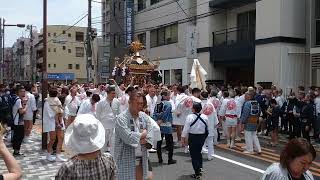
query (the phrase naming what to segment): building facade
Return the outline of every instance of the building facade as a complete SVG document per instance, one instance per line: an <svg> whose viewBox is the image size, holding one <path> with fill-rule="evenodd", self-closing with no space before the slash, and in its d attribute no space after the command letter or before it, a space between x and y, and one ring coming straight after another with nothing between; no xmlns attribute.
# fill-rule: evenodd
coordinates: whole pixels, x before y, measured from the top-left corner
<svg viewBox="0 0 320 180"><path fill-rule="evenodd" d="M16 81L21 81L19 82L26 81L30 81L31 83L32 75L31 59L30 52L31 54L30 48L32 45L30 38L27 38L21 37L13 44L12 49L13 57L12 55L13 60L12 67L13 75L13 79Z"/></svg>
<svg viewBox="0 0 320 180"><path fill-rule="evenodd" d="M13 70L13 49L11 48L5 48L4 51L4 73L3 71L4 75L4 82L9 83L12 81L12 77L14 77Z"/></svg>
<svg viewBox="0 0 320 180"><path fill-rule="evenodd" d="M311 39L310 26L308 14L314 6L310 5L311 0L245 0L241 1L223 0L212 0L198 7L198 17L207 12L212 15L197 20L197 29L199 34L198 55L201 64L206 67L209 74L209 79L211 80L234 84L241 84L252 85L260 82L273 84L287 91L294 89L300 85L304 86L317 85L313 83L314 79L311 75L311 69L309 49ZM201 3L205 1L197 1Z"/></svg>
<svg viewBox="0 0 320 180"><path fill-rule="evenodd" d="M151 59L160 61L159 69L163 78L163 83L168 84L180 83L184 85L189 83L189 77L193 59L197 58L208 73L208 83L228 83L234 85L253 85L257 83L270 83L288 91L299 86L319 86L320 69L319 65L320 53L320 34L320 16L318 12L320 8L319 0L222 0L133 0L134 13L132 17L128 16L128 7L125 3L123 11L113 13L112 8L122 8L117 0L109 1L111 11L110 22L114 20L116 24L110 24L111 45L110 54L111 59L123 56L128 36L128 22L135 22L129 29L133 28L134 34L133 38L139 39L146 47L142 53ZM116 32L124 32L125 37L117 41ZM121 15L125 21L121 24ZM120 41L124 43L118 47Z"/></svg>
<svg viewBox="0 0 320 180"><path fill-rule="evenodd" d="M308 36L309 40L309 44L310 51L309 49L310 54L311 66L311 84L319 87L320 85L320 0L310 0L308 4L307 9L311 10L307 13L307 14L309 21L307 22L308 28L309 26L308 32L311 34Z"/></svg>
<svg viewBox="0 0 320 180"><path fill-rule="evenodd" d="M62 25L49 25L47 31L48 44L47 45L47 65L48 81L67 81L69 82L75 80L82 83L87 81L87 67L86 50L85 43L87 27L73 27ZM97 58L97 54L98 48L96 39L92 44L93 55L92 58L93 59L92 64L93 69L90 76L92 79L90 80L96 81ZM42 34L41 32L38 43L37 42L35 46L38 51L38 63L41 63L42 59L41 56L42 46Z"/></svg>
<svg viewBox="0 0 320 180"><path fill-rule="evenodd" d="M107 45L102 38L99 38L98 41L98 50L97 67L97 81L100 83L106 83L110 75L110 45Z"/></svg>

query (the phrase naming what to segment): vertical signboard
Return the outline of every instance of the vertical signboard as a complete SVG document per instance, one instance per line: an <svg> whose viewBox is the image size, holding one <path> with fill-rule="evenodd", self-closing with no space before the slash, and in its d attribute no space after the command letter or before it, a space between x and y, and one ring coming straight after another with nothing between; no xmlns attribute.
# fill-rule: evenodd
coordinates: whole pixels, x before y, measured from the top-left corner
<svg viewBox="0 0 320 180"><path fill-rule="evenodd" d="M132 42L133 38L134 18L134 0L126 0L125 9L125 29L126 45L129 46Z"/></svg>

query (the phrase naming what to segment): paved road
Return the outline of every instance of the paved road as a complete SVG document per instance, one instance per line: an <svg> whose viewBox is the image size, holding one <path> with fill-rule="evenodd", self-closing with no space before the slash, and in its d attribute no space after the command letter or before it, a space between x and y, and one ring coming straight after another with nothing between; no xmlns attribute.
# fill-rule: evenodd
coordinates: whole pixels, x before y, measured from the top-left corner
<svg viewBox="0 0 320 180"><path fill-rule="evenodd" d="M281 147L274 149L272 149L266 145L264 140L261 140L261 143L264 148L261 156L255 155L244 155L241 150L242 143L237 143L238 148L234 150L227 149L222 143L215 148L216 156L212 161L204 161L204 168L205 172L203 178L205 180L230 180L234 179L241 180L255 180L259 179L263 171L272 163L278 161ZM23 144L22 149L27 156L27 157L17 159L22 167L24 175L22 179L36 180L43 179L54 179L54 176L61 165L61 163L50 163L45 160L45 153L40 150L41 146L41 137L39 132L42 129L36 128L32 136L33 143L29 144ZM179 162L174 165L167 165L165 162L162 166L158 164L156 154L150 154L151 163L153 167L154 177L155 180L190 180L189 176L193 173L190 157L187 153L186 155L180 147L174 150L174 158ZM318 158L315 163L312 165L311 170L315 175L320 176L320 162ZM0 173L6 172L6 168L3 161L0 159ZM167 160L167 154L163 154L164 162ZM316 180L320 180L320 177L315 177ZM11 147L8 148L12 151Z"/></svg>

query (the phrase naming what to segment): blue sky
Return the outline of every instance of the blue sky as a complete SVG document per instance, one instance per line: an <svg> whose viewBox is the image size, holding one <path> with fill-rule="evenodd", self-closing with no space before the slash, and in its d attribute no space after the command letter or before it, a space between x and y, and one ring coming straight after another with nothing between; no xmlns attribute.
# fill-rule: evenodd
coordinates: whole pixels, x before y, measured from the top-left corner
<svg viewBox="0 0 320 180"><path fill-rule="evenodd" d="M5 18L7 24L15 24L19 23L24 24L31 24L36 26L39 31L42 27L43 0L2 0L2 4L0 7L0 17ZM79 20L81 15L85 15L87 11L87 0L48 0L48 25L71 25L78 20ZM28 37L28 33L26 32L24 28L10 27L6 27L6 33L5 31L6 41L6 46L12 46L16 39L20 37ZM92 11L92 17L97 17L101 16L101 3L92 3L93 6ZM86 18L77 25L81 26L86 26L87 22L87 18ZM101 29L101 24L94 24L94 27ZM101 19L100 18L98 19L94 19L94 23Z"/></svg>

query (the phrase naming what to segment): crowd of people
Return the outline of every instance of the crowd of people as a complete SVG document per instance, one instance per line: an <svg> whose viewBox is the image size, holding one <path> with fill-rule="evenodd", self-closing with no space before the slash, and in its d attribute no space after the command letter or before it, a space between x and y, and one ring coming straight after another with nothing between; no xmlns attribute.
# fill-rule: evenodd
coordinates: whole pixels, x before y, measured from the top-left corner
<svg viewBox="0 0 320 180"><path fill-rule="evenodd" d="M192 88L188 86L143 84L143 87L131 84L126 87L123 83L117 84L113 79L107 84L96 85L92 83L84 84L73 83L69 85L57 84L50 84L47 98L42 98L39 94L39 85L22 84L13 84L1 87L0 117L1 123L6 125L7 129L6 140L12 142L15 158L24 154L20 150L22 143L32 143L30 137L34 122L39 115L38 110L40 99L44 102L42 119L43 123L43 131L48 133L48 139L46 160L67 162L59 169L56 179L107 179L127 180L132 179L152 179L152 168L148 159L149 153L157 153L158 163L163 164L162 147L163 139L165 139L165 148L168 152L167 165L178 163L173 156L174 146L183 147L185 152L190 154L194 171L193 178L200 180L203 172L202 154L206 154L208 160L212 160L214 156L214 145L225 141L228 148L235 148L237 141L245 140L244 154L261 154L261 148L257 134L271 135L270 146L278 146L278 133L287 134L289 139L295 140L300 137L304 138L306 142L300 140L295 143L307 144L311 147L296 157L305 155L312 151L311 136L315 142L320 143L320 89L312 87L307 90L300 86L296 92L298 96L291 90L286 98L281 89L273 86L269 89L265 89L261 86L253 87L239 87L207 85L206 89ZM73 157L68 160L62 153L64 148ZM280 163L285 169L288 162L284 161ZM313 161L316 156L311 152L312 156L308 160Z"/></svg>

